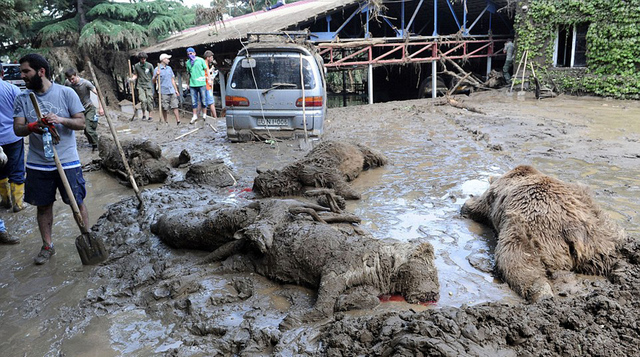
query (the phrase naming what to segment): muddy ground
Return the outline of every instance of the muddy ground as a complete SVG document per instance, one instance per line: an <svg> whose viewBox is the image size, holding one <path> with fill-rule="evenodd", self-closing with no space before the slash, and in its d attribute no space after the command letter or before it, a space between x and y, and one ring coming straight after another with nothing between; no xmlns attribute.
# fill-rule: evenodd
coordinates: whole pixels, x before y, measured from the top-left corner
<svg viewBox="0 0 640 357"><path fill-rule="evenodd" d="M360 201L349 201L346 210L363 218L360 227L379 239L391 238L410 243L430 242L434 247L440 283L440 301L428 306L389 301L371 309L337 313L330 319L279 330L280 322L290 313L306 309L314 303L316 291L289 284L279 284L249 271L252 264L241 254L220 263L200 264L208 252L171 249L150 232L150 226L163 213L225 205L243 205L255 198L250 190L256 169L280 168L304 155L308 146L298 141L232 144L224 138L224 120L208 120L206 125L164 125L128 120L130 115L115 112L120 137L156 139L166 157L175 157L186 147L193 163L222 159L237 180L234 186L217 187L184 181L188 168L172 169L165 185L144 187L145 211L139 212L133 193L102 171L87 172L89 210L94 231L104 238L112 257L99 267L82 267L72 242L78 232L67 207L55 205L54 241L58 253L45 267L31 265L40 244L33 206L17 214L1 212L9 228L24 239L21 245L0 248L0 334L0 349L12 356L117 356L309 355L576 356L640 355L638 319L640 271L638 249L630 243L624 253L629 266L613 280L583 276L553 299L528 305L491 274L493 235L489 229L459 216L459 208L469 195L483 192L489 176L500 174L519 164L531 164L543 172L571 182L578 181L589 185L606 211L624 227L631 238L638 238L640 134L640 103L593 98L562 97L540 101L502 91L457 98L484 114L422 100L330 109L324 139L356 141L382 151L391 160L387 166L363 173L351 186L363 194ZM79 134L80 154L85 165L96 159ZM197 127L201 129L182 138L174 139ZM103 119L99 131L109 134Z"/></svg>

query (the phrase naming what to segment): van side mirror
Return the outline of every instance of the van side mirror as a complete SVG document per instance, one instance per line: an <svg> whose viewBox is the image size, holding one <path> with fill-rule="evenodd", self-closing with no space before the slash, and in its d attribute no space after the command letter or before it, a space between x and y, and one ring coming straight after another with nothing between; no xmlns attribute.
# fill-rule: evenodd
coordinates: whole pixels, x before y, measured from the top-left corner
<svg viewBox="0 0 640 357"><path fill-rule="evenodd" d="M244 68L255 68L256 66L256 60L253 58L243 58L241 62L241 67Z"/></svg>

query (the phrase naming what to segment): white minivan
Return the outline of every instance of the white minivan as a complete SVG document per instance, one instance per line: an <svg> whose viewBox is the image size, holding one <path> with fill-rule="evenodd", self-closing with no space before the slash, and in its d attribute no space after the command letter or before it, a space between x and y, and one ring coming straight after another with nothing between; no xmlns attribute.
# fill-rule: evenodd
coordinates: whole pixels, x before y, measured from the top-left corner
<svg viewBox="0 0 640 357"><path fill-rule="evenodd" d="M4 72L3 81L11 83L19 87L21 90L26 88L24 80L21 77L20 69L20 65L16 63L8 64L3 63L2 65Z"/></svg>
<svg viewBox="0 0 640 357"><path fill-rule="evenodd" d="M226 113L227 137L234 142L275 137L281 138L286 137L292 138L305 136L316 137L322 135L327 106L326 96L325 72L322 59L311 45L275 41L251 43L241 49L234 60L226 86Z"/></svg>

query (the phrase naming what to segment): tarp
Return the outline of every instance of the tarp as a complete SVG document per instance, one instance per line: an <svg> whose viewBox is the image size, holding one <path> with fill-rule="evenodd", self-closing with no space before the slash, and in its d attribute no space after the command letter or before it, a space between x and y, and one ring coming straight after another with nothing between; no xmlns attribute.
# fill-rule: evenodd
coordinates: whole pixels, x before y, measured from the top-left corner
<svg viewBox="0 0 640 357"><path fill-rule="evenodd" d="M172 36L165 40L154 45L140 50L149 53L153 53L202 45L212 44L230 40L247 38L247 33L256 32L277 32L293 28L302 23L306 23L330 13L358 2L358 0L305 0L285 5L269 11L262 10L252 13L218 22L214 25L205 25L188 29Z"/></svg>

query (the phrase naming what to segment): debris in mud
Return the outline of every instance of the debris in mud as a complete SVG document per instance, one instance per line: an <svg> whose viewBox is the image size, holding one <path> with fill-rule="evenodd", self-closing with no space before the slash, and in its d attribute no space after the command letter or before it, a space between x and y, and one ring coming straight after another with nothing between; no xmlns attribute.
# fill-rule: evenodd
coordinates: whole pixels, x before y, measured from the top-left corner
<svg viewBox="0 0 640 357"><path fill-rule="evenodd" d="M572 271L577 273L608 276L616 267L619 256L618 249L625 240L625 233L593 200L586 186L568 183L547 176L530 166L517 167L491 182L489 189L482 195L468 199L460 210L462 214L477 221L491 225L498 233L498 241L495 251L496 271L521 296L534 301L555 295L547 274L561 271Z"/></svg>
<svg viewBox="0 0 640 357"><path fill-rule="evenodd" d="M197 184L206 185L217 187L225 187L237 185L237 181L231 169L225 164L223 160L205 160L191 165L184 178L189 182Z"/></svg>
<svg viewBox="0 0 640 357"><path fill-rule="evenodd" d="M168 160L162 156L162 150L159 145L149 140L138 139L127 141L122 141L121 144L123 151L128 160L128 163L133 172L135 180L138 185L143 186L154 183L163 183L169 175L170 169L170 165ZM130 186L130 182L120 154L116 145L112 139L102 134L99 139L99 154L103 168L117 177L119 182L124 185Z"/></svg>
<svg viewBox="0 0 640 357"><path fill-rule="evenodd" d="M489 74L488 79L483 83L485 87L492 88L497 88L505 86L507 84L502 73L495 70L491 70Z"/></svg>
<svg viewBox="0 0 640 357"><path fill-rule="evenodd" d="M364 170L385 165L388 160L382 153L359 144L351 144L333 141L324 141L314 148L302 159L291 164L280 170L258 171L258 176L254 179L253 191L264 197L299 195L304 193L308 188L330 188L334 190L335 194L346 199L359 199L361 195L350 188L347 182L355 179Z"/></svg>
<svg viewBox="0 0 640 357"><path fill-rule="evenodd" d="M175 168L183 167L190 163L191 159L191 155L189 153L185 148L184 151L183 149L179 155L179 156L171 158L169 161L170 161L170 165Z"/></svg>

